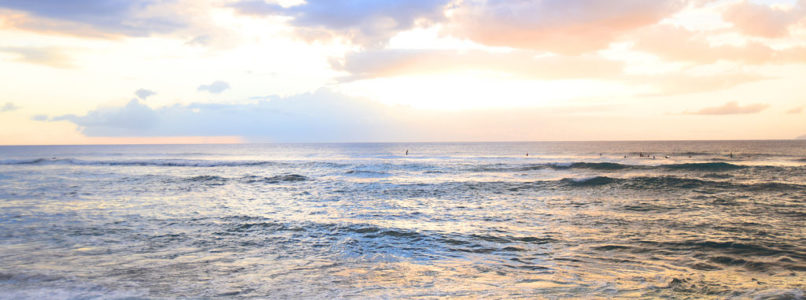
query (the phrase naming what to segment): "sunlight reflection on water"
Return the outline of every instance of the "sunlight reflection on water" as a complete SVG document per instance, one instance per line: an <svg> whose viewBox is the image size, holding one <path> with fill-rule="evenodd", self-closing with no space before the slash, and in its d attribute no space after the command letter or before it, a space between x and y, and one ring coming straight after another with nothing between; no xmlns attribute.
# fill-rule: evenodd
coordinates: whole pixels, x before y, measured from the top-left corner
<svg viewBox="0 0 806 300"><path fill-rule="evenodd" d="M767 296L802 297L805 286L806 168L798 159L806 156L806 143L779 144L710 142L670 144L628 143L572 143L373 145L292 145L192 146L42 147L26 149L1 147L0 178L0 298L253 297L466 297L523 298L546 297L675 297L711 298ZM633 153L656 151L665 147L698 154L653 161L634 157ZM736 158L726 162L724 149L736 149ZM409 158L401 155L402 149L416 149ZM513 153L531 152L529 159Z"/></svg>

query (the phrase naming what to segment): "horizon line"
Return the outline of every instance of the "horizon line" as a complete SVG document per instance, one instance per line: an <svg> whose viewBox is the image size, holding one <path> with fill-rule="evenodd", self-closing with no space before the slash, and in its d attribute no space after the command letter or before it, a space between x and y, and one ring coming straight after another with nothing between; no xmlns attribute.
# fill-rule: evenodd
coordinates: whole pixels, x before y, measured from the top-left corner
<svg viewBox="0 0 806 300"><path fill-rule="evenodd" d="M473 144L496 143L572 143L595 142L753 142L776 141L806 141L806 139L800 138L794 138L790 139L692 139L688 140L684 139L674 140L676 139L638 140L534 140L528 141L524 140L518 141L407 141L369 141L321 142L251 142L229 143L98 143L76 144L0 144L0 147L52 146L172 146L217 145L247 145L290 144Z"/></svg>

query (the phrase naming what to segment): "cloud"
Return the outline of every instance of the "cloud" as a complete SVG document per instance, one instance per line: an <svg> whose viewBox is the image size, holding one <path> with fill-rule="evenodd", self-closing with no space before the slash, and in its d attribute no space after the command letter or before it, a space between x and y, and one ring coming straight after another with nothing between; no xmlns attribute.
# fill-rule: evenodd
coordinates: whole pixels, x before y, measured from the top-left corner
<svg viewBox="0 0 806 300"><path fill-rule="evenodd" d="M156 95L156 92L150 90L144 89L141 88L136 91L135 90L135 94L139 99L144 100L151 96Z"/></svg>
<svg viewBox="0 0 806 300"><path fill-rule="evenodd" d="M262 0L243 0L245 1L240 1L230 4L229 7L233 8L239 13L245 15L259 16L270 15L281 15L285 12L283 7L277 4L272 3L268 3Z"/></svg>
<svg viewBox="0 0 806 300"><path fill-rule="evenodd" d="M661 75L646 75L629 77L626 81L636 83L643 83L651 85L657 88L659 92L642 95L643 96L667 96L687 94L707 92L721 90L731 88L742 84L769 79L770 78L758 75L741 73L717 74L706 76L696 76L683 73L672 73Z"/></svg>
<svg viewBox="0 0 806 300"><path fill-rule="evenodd" d="M758 4L746 1L742 1L731 6L723 13L723 19L734 24L739 31L747 35L771 38L776 38L789 35L789 27L803 18L806 13L806 8L801 3L788 9L762 4Z"/></svg>
<svg viewBox="0 0 806 300"><path fill-rule="evenodd" d="M405 1L393 0L309 0L302 4L289 7L285 7L274 4L269 4L260 0L244 0L229 5L239 13L247 15L280 15L292 17L291 24L301 29L300 33L304 35L319 37L336 35L344 37L357 44L368 46L375 46L384 44L387 40L398 32L407 30L415 27L418 21L435 22L444 19L444 6L448 4L451 0L409 0Z"/></svg>
<svg viewBox="0 0 806 300"><path fill-rule="evenodd" d="M603 119L596 114L611 107L580 107L504 109L465 111L437 111L419 110L403 106L391 106L337 94L324 88L313 93L240 104L203 104L175 105L158 108L150 108L137 100L133 100L124 106L99 108L82 115L66 115L40 119L52 122L69 122L77 125L81 133L89 137L143 137L240 136L249 141L306 142L417 141L485 141L526 140L534 138L555 139L568 139L568 131L590 130L586 121ZM608 128L612 134L618 131Z"/></svg>
<svg viewBox="0 0 806 300"><path fill-rule="evenodd" d="M633 48L640 51L644 51L670 61L685 61L701 63L713 63L721 60L741 62L751 64L780 63L801 62L806 60L806 47L794 47L777 50L770 47L763 43L750 41L743 46L725 45L711 45L707 39L708 35L695 32L679 27L668 25L650 27L634 36L638 39Z"/></svg>
<svg viewBox="0 0 806 300"><path fill-rule="evenodd" d="M758 113L768 108L770 106L767 104L752 104L744 106L740 106L737 102L733 101L734 102L729 102L721 106L704 108L698 111L694 112L687 112L687 114L708 115L726 115L747 114L751 114Z"/></svg>
<svg viewBox="0 0 806 300"><path fill-rule="evenodd" d="M525 51L517 51L510 53L492 53L481 51L423 50L372 50L348 54L342 62L332 62L334 69L345 71L351 74L346 80L356 80L381 77L389 77L401 75L444 73L462 71L488 71L535 79L560 79L608 77L620 76L623 67L621 62L608 60L595 56L550 56L536 57L533 53Z"/></svg>
<svg viewBox="0 0 806 300"><path fill-rule="evenodd" d="M796 107L791 109L786 112L789 114L799 114L803 112L804 108L804 107L800 106L802 107Z"/></svg>
<svg viewBox="0 0 806 300"><path fill-rule="evenodd" d="M624 62L608 60L599 56L588 55L576 56L550 55L537 56L531 51L516 51L505 53L493 53L482 51L424 50L394 50L373 50L351 53L345 56L344 60L331 62L334 69L350 73L341 81L348 81L410 75L430 75L444 73L472 71L491 72L521 78L542 80L591 79L618 81L631 85L648 85L656 88L657 92L644 94L640 96L666 96L705 92L726 89L743 84L768 79L768 77L745 73L730 73L707 75L693 75L682 72L676 72L659 75L629 75L623 73Z"/></svg>
<svg viewBox="0 0 806 300"><path fill-rule="evenodd" d="M73 115L66 115L50 118L49 121L67 121L78 125L84 135L95 137L150 136L242 136L282 141L345 141L382 140L385 136L398 137L401 129L395 126L395 110L369 101L346 97L323 89L313 93L243 104L202 104L176 105L153 109L145 105L136 99L121 107L99 108L81 116Z"/></svg>
<svg viewBox="0 0 806 300"><path fill-rule="evenodd" d="M31 117L31 120L40 121L46 121L50 120L50 117L47 115L42 114L38 114Z"/></svg>
<svg viewBox="0 0 806 300"><path fill-rule="evenodd" d="M803 135L796 138L797 139L802 139L806 140L806 135Z"/></svg>
<svg viewBox="0 0 806 300"><path fill-rule="evenodd" d="M142 104L137 99L133 99L129 103L122 107L100 108L90 112L84 116L68 115L57 116L49 119L52 121L70 121L84 128L83 132L91 136L103 136L138 135L138 133L145 132L157 125L159 119L159 115L149 107Z"/></svg>
<svg viewBox="0 0 806 300"><path fill-rule="evenodd" d="M185 43L186 45L205 46L210 45L212 41L213 38L209 35L200 35L193 38Z"/></svg>
<svg viewBox="0 0 806 300"><path fill-rule="evenodd" d="M63 49L52 47L0 47L0 52L9 53L16 56L15 60L21 62L44 65L57 68L71 68L73 65L69 57L65 54Z"/></svg>
<svg viewBox="0 0 806 300"><path fill-rule="evenodd" d="M605 48L620 35L631 30L653 24L683 8L685 1L679 0L614 0L608 1L584 0L469 0L461 3L451 10L450 23L446 25L446 31L455 36L467 38L485 45L549 51L557 53L578 54Z"/></svg>
<svg viewBox="0 0 806 300"><path fill-rule="evenodd" d="M1 106L0 108L0 112L9 112L14 111L19 109L21 107L19 107L13 103L9 102L8 102Z"/></svg>
<svg viewBox="0 0 806 300"><path fill-rule="evenodd" d="M119 34L131 36L147 36L152 33L159 32L168 32L185 26L177 16L168 16L156 14L154 8L164 4L170 4L174 0L141 0L137 1L121 0L73 0L69 1L57 0L39 0L35 1L21 0L5 0L0 2L0 7L26 13L26 16L14 18L10 24L14 27L42 31L51 31L94 36L108 34Z"/></svg>
<svg viewBox="0 0 806 300"><path fill-rule="evenodd" d="M220 81L215 81L210 84L202 85L200 85L197 89L197 91L206 91L215 94L219 94L230 88L230 87L229 83L222 81L218 80Z"/></svg>
<svg viewBox="0 0 806 300"><path fill-rule="evenodd" d="M67 122L77 125L79 132L88 137L122 141L132 137L148 137L148 141L167 141L176 137L241 137L247 142L350 142L467 141L562 140L673 139L692 138L690 131L703 133L696 138L764 138L766 133L758 131L760 126L772 130L778 127L750 122L743 118L728 118L716 123L710 118L683 119L680 115L667 115L656 113L634 114L628 104L604 105L587 105L580 103L572 106L444 111L424 110L403 106L393 106L342 95L322 88L316 92L280 98L276 97L248 103L223 104L197 103L152 108L135 99L123 106L98 108L82 115L64 115L46 119L50 122ZM795 137L799 132L776 132ZM735 131L725 132L724 126L731 126Z"/></svg>

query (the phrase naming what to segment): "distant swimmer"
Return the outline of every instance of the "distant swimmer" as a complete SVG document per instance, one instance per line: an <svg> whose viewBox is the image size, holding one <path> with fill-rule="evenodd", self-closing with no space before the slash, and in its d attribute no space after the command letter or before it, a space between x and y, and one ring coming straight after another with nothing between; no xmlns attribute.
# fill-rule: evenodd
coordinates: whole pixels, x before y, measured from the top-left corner
<svg viewBox="0 0 806 300"><path fill-rule="evenodd" d="M528 151L525 156L528 157L529 155Z"/></svg>
<svg viewBox="0 0 806 300"><path fill-rule="evenodd" d="M627 155L624 155L625 160L627 157Z"/></svg>
<svg viewBox="0 0 806 300"><path fill-rule="evenodd" d="M668 159L671 157L667 155L666 154L665 158Z"/></svg>
<svg viewBox="0 0 806 300"><path fill-rule="evenodd" d="M407 156L409 154L409 150L407 149L406 148L405 155Z"/></svg>
<svg viewBox="0 0 806 300"><path fill-rule="evenodd" d="M729 156L730 158L734 158L734 156L732 152L730 152Z"/></svg>
<svg viewBox="0 0 806 300"><path fill-rule="evenodd" d="M653 160L656 159L656 156L653 155L652 158Z"/></svg>

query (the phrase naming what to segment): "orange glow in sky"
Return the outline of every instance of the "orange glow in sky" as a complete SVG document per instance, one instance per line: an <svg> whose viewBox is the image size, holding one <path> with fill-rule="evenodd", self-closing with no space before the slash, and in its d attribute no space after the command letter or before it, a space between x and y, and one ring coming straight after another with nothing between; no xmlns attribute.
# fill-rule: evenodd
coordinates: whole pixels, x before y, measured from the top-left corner
<svg viewBox="0 0 806 300"><path fill-rule="evenodd" d="M0 144L174 143L419 141L741 139L792 139L806 135L806 0L642 0L586 1L529 0L519 1L480 0L350 1L296 1L194 0L123 2L111 4L85 0L73 2L12 0L0 4Z"/></svg>

